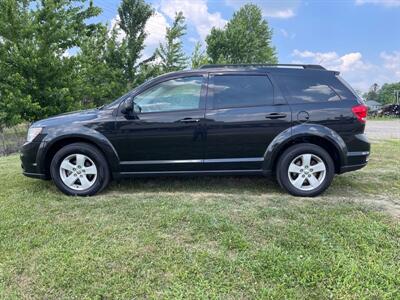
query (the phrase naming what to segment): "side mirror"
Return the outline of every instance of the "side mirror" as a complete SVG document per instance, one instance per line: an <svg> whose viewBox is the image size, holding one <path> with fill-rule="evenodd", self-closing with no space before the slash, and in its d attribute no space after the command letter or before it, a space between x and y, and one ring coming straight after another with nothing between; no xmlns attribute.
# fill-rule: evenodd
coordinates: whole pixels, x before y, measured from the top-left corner
<svg viewBox="0 0 400 300"><path fill-rule="evenodd" d="M134 110L133 109L133 103L132 98L127 98L129 99L126 99L122 105L122 107L121 112L126 115L128 115L132 114Z"/></svg>

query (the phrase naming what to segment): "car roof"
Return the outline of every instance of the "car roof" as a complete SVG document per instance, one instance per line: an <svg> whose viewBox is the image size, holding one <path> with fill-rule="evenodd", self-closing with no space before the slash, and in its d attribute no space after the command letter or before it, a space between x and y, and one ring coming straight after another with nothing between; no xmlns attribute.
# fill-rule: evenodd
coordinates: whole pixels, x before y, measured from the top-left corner
<svg viewBox="0 0 400 300"><path fill-rule="evenodd" d="M319 65L310 65L288 64L240 64L234 65L228 64L230 65L205 65L197 69L193 69L174 72L163 74L166 76L171 76L192 74L207 73L219 73L242 72L256 72L285 73L291 73L318 72L327 72L334 73L338 75L340 73L336 71L330 71Z"/></svg>

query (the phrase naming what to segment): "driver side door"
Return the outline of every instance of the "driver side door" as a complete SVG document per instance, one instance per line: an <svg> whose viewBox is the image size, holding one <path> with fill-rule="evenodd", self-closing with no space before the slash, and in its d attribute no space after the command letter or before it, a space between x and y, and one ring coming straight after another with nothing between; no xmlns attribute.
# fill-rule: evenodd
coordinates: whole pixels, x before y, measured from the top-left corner
<svg viewBox="0 0 400 300"><path fill-rule="evenodd" d="M200 170L204 156L205 144L204 120L205 108L206 76L198 75L170 78L156 83L127 101L133 101L135 110L133 115L119 113L117 117L113 142L120 159L120 168L122 174L174 172L193 170Z"/></svg>

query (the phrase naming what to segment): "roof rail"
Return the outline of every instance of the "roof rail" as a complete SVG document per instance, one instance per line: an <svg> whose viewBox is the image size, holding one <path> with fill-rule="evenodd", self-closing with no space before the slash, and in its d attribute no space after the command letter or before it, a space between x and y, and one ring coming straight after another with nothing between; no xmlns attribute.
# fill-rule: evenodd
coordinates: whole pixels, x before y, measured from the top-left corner
<svg viewBox="0 0 400 300"><path fill-rule="evenodd" d="M200 66L200 69L219 68L225 68L246 67L290 67L308 69L313 69L326 70L323 66L319 65L309 64L208 64Z"/></svg>

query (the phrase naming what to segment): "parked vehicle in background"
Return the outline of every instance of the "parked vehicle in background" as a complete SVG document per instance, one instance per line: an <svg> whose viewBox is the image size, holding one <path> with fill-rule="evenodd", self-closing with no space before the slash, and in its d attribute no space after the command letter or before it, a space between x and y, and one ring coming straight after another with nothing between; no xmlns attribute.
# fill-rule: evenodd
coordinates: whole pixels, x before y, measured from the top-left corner
<svg viewBox="0 0 400 300"><path fill-rule="evenodd" d="M385 105L380 109L376 112L376 116L387 116L400 117L400 105L398 104L388 104L386 105Z"/></svg>
<svg viewBox="0 0 400 300"><path fill-rule="evenodd" d="M27 141L23 147L21 156L23 172L27 176L46 179L51 178L60 190L69 195L93 195L105 188L111 179L135 176L184 175L208 175L223 174L248 175L252 174L275 175L282 188L295 196L317 196L328 188L334 175L363 168L367 163L370 149L370 145L364 132L367 113L367 108L356 94L335 71L329 71L318 65L209 65L199 69L166 74L151 80L108 105L102 108L60 115L34 123L29 130Z"/></svg>

